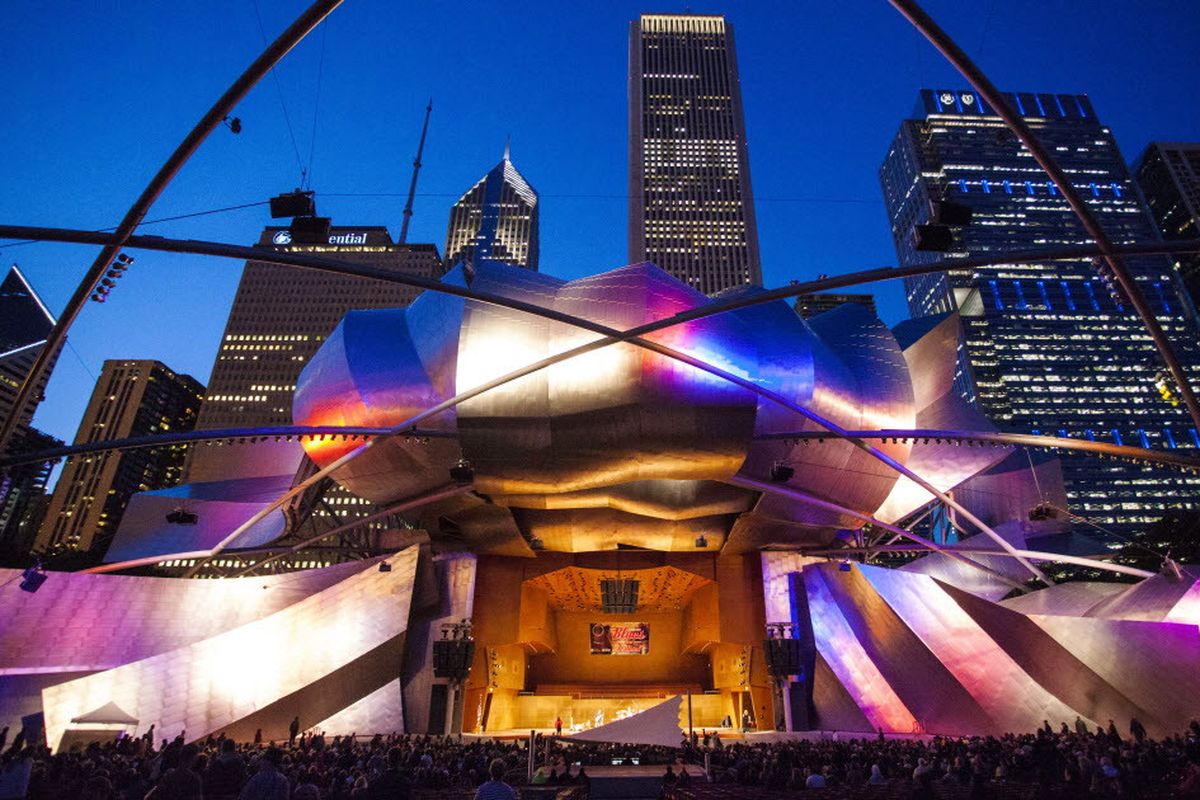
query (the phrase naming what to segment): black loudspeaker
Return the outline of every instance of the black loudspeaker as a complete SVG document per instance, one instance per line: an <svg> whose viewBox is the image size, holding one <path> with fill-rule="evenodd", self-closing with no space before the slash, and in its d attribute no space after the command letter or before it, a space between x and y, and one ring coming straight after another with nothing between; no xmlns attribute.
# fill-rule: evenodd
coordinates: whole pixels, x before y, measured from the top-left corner
<svg viewBox="0 0 1200 800"><path fill-rule="evenodd" d="M915 226L913 230L913 244L915 251L944 252L950 250L954 243L954 237L949 227L945 225L929 224Z"/></svg>
<svg viewBox="0 0 1200 800"><path fill-rule="evenodd" d="M274 218L313 216L316 212L313 193L296 191L279 195L269 199L270 215Z"/></svg>
<svg viewBox="0 0 1200 800"><path fill-rule="evenodd" d="M433 648L433 668L435 677L456 680L464 680L469 674L474 657L475 649L475 641L468 639L442 639L434 641Z"/></svg>
<svg viewBox="0 0 1200 800"><path fill-rule="evenodd" d="M798 639L790 639L774 638L765 640L763 644L766 666L769 674L773 677L784 677L794 675L805 675L805 666L803 642Z"/></svg>
<svg viewBox="0 0 1200 800"><path fill-rule="evenodd" d="M972 210L970 206L945 200L931 202L931 222L942 225L953 226L967 226L971 224L972 218Z"/></svg>
<svg viewBox="0 0 1200 800"><path fill-rule="evenodd" d="M322 244L328 243L331 221L330 217L297 217L292 220L290 229L295 243Z"/></svg>

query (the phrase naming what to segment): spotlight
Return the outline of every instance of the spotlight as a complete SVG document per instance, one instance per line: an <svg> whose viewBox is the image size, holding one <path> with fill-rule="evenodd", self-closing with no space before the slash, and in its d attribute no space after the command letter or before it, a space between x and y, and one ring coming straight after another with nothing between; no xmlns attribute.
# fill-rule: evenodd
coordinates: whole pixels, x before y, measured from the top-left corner
<svg viewBox="0 0 1200 800"><path fill-rule="evenodd" d="M544 543L542 539L538 537L534 536L529 541L529 545L531 550L538 551L544 550Z"/></svg>
<svg viewBox="0 0 1200 800"><path fill-rule="evenodd" d="M473 468L470 462L463 457L453 466L449 469L449 473L452 480L461 485L467 485L472 483L474 479L474 473Z"/></svg>
<svg viewBox="0 0 1200 800"><path fill-rule="evenodd" d="M166 520L168 524L191 525L197 524L198 520L198 515L180 508L166 514Z"/></svg>
<svg viewBox="0 0 1200 800"><path fill-rule="evenodd" d="M381 561L378 566L379 572L383 573L387 573L391 572L393 568L390 564L385 561Z"/></svg>
<svg viewBox="0 0 1200 800"><path fill-rule="evenodd" d="M839 564L838 569L843 572L850 572L852 568L851 562L847 559L843 559Z"/></svg>
<svg viewBox="0 0 1200 800"><path fill-rule="evenodd" d="M771 467L770 474L770 481L778 483L786 483L793 477L795 472L794 468L783 462L777 462Z"/></svg>
<svg viewBox="0 0 1200 800"><path fill-rule="evenodd" d="M221 122L235 135L240 133L242 129L240 118L236 117L226 116Z"/></svg>
<svg viewBox="0 0 1200 800"><path fill-rule="evenodd" d="M697 536L695 540L695 544L696 548L701 549L706 549L708 544L706 537L702 534Z"/></svg>
<svg viewBox="0 0 1200 800"><path fill-rule="evenodd" d="M19 585L20 590L31 593L35 593L47 579L47 575L42 570L40 561L36 565L26 568L22 573L22 579Z"/></svg>

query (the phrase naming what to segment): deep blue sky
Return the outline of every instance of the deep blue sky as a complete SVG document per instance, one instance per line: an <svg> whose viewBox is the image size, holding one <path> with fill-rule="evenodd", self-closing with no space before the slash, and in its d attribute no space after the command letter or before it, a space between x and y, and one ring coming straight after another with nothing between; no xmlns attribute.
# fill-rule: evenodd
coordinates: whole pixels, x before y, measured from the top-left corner
<svg viewBox="0 0 1200 800"><path fill-rule="evenodd" d="M894 263L894 255L875 173L900 119L912 112L919 87L965 85L884 1L792 2L425 2L350 0L280 65L237 109L245 128L239 137L220 129L201 148L149 215L150 219L263 200L300 182L298 160L309 162L320 211L341 225L387 224L397 233L404 197L340 197L343 193L404 193L426 97L435 105L410 241L443 244L449 204L498 160L510 134L514 163L542 195L541 269L568 278L617 267L626 262L626 80L628 21L642 11L724 13L736 28L766 285ZM94 229L114 225L177 142L264 45L254 1L58 0L46 3L8 3L2 11L6 105L0 126L0 221ZM1195 92L1200 16L1194 1L1076 0L929 0L927 8L1004 89L1087 93L1131 160L1148 141L1200 139L1200 109ZM76 325L35 420L40 428L71 441L104 358L155 358L206 381L242 263L138 252L137 263L104 306L90 303ZM53 311L61 309L96 248L42 244L16 247L0 243L0 264L19 263ZM263 207L144 227L148 233L251 244L269 218ZM258 0L265 36L273 39L305 6L294 0ZM894 323L904 317L900 287L877 285L883 318ZM294 129L295 149L281 109L280 88Z"/></svg>

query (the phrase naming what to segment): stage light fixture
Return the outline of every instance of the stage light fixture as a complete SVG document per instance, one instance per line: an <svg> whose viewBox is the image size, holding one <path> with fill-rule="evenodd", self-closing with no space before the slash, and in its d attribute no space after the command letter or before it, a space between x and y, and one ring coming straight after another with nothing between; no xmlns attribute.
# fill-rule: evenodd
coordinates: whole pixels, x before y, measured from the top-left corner
<svg viewBox="0 0 1200 800"><path fill-rule="evenodd" d="M838 571L846 572L850 572L852 568L851 562L847 559L843 559L839 564Z"/></svg>
<svg viewBox="0 0 1200 800"><path fill-rule="evenodd" d="M242 124L239 117L227 116L221 122L234 134L240 134L242 128Z"/></svg>
<svg viewBox="0 0 1200 800"><path fill-rule="evenodd" d="M36 565L26 568L22 573L22 579L19 585L20 590L34 594L44 584L48 577L43 570L40 561Z"/></svg>
<svg viewBox="0 0 1200 800"><path fill-rule="evenodd" d="M389 563L385 561L381 561L378 566L378 571L382 573L387 573L391 572L393 568Z"/></svg>
<svg viewBox="0 0 1200 800"><path fill-rule="evenodd" d="M794 476L795 472L794 468L783 462L777 462L771 467L770 474L770 481L778 483L786 483Z"/></svg>
<svg viewBox="0 0 1200 800"><path fill-rule="evenodd" d="M472 483L474 479L474 472L471 463L464 458L459 460L456 464L449 469L450 478L460 485L468 485Z"/></svg>
<svg viewBox="0 0 1200 800"><path fill-rule="evenodd" d="M532 550L536 551L540 551L544 550L545 545L542 539L538 537L534 536L529 541L529 545Z"/></svg>
<svg viewBox="0 0 1200 800"><path fill-rule="evenodd" d="M167 524L192 525L198 524L198 514L179 508L169 512L166 516Z"/></svg>
<svg viewBox="0 0 1200 800"><path fill-rule="evenodd" d="M703 549L707 548L708 544L707 540L705 536L701 534L695 538L695 546L699 549Z"/></svg>

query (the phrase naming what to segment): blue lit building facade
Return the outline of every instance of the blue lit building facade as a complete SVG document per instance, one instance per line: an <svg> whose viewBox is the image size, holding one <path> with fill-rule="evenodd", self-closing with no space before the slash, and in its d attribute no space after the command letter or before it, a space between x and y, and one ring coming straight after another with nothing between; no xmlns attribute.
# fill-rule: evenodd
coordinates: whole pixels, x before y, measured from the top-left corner
<svg viewBox="0 0 1200 800"><path fill-rule="evenodd" d="M1200 438L1179 401L1142 324L1128 304L1100 278L1090 259L1044 263L1018 263L932 274L905 280L906 295L912 316L958 310L964 332L957 381L960 392L1004 429L1156 448L1200 448ZM979 96L969 91L922 90L915 118L903 121L879 172L899 262L904 265L997 252L1089 243L1068 205L1032 157ZM1080 190L1114 243L1157 239L1155 227L1110 130L1101 123L1086 96L1019 93L1008 97ZM1072 512L1126 535L1142 529L1169 508L1196 508L1200 502L1200 478L1170 471L1064 453L1063 468ZM1197 334L1180 299L1178 274L1167 258L1151 257L1125 260L1195 381L1198 374ZM954 229L955 243L946 254L916 251L912 228L929 220L931 199L967 204L974 211L971 225Z"/></svg>

